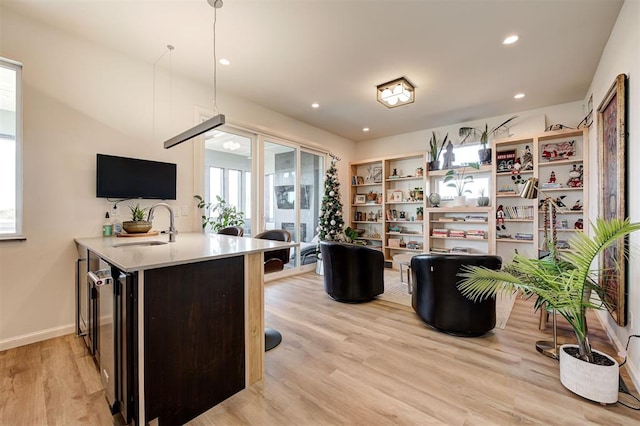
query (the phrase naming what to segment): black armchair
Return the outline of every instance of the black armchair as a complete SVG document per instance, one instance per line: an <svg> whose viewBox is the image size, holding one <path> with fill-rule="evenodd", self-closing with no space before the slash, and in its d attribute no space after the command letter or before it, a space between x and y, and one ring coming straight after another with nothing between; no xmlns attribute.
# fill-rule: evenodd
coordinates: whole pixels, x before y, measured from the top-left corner
<svg viewBox="0 0 640 426"><path fill-rule="evenodd" d="M381 251L363 246L338 242L322 241L320 245L323 264L325 290L330 297L340 302L357 303L369 301L384 292L384 256Z"/></svg>
<svg viewBox="0 0 640 426"><path fill-rule="evenodd" d="M491 269L500 270L502 262L501 257L492 255L425 254L414 256L411 261L411 267L414 289L412 296L412 307L424 322L438 330L453 335L470 337L483 335L494 328L496 322L495 299L489 299L479 302L475 302L462 295L457 286L461 278L457 276L463 265L483 266Z"/></svg>
<svg viewBox="0 0 640 426"><path fill-rule="evenodd" d="M264 257L265 273L275 272L283 270L285 265L290 261L290 248L285 249L265 252ZM291 235L288 231L279 229L265 231L256 235L254 238L287 242L291 242Z"/></svg>

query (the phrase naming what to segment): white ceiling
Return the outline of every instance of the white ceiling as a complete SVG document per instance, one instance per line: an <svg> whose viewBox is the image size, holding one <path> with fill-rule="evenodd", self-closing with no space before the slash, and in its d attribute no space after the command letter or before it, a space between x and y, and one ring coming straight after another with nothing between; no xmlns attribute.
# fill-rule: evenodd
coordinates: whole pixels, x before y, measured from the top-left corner
<svg viewBox="0 0 640 426"><path fill-rule="evenodd" d="M356 141L414 131L584 99L623 0L371 0L224 0L224 7L218 9L216 35L217 57L231 60L231 66L218 66L217 90L247 99L306 123ZM205 0L1 0L4 6L153 65L169 44L175 45L171 71L213 86L213 10ZM376 101L376 85L405 75L417 88L415 103L389 110ZM511 33L520 35L520 41L508 47L500 43ZM518 102L512 97L520 91L527 96ZM310 107L312 101L321 104L317 110ZM371 132L363 133L362 127L369 127Z"/></svg>

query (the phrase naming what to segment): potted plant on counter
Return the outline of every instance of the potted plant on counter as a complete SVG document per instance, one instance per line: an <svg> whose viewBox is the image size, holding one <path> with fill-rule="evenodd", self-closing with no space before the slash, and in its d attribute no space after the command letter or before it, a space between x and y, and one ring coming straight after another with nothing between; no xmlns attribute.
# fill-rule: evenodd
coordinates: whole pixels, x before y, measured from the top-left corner
<svg viewBox="0 0 640 426"><path fill-rule="evenodd" d="M131 214L131 221L125 221L122 223L122 227L128 234L147 233L152 227L152 223L144 218L145 212L148 208L140 208L139 203L134 206L129 206Z"/></svg>
<svg viewBox="0 0 640 426"><path fill-rule="evenodd" d="M509 123L511 123L518 116L513 116L500 124L490 129L488 128L488 124L485 123L485 128L465 127L459 128L459 136L463 137L461 144L471 137L479 137L479 141L482 146L482 148L478 151L480 164L491 164L491 148L487 148L490 137L494 137L499 132L507 129Z"/></svg>
<svg viewBox="0 0 640 426"><path fill-rule="evenodd" d="M592 349L588 339L586 313L587 308L602 309L608 306L604 303L606 289L599 285L598 275L611 271L591 270L591 264L600 254L618 240L640 229L640 224L618 219L605 220L598 218L593 226L593 235L590 239L586 233L576 233L571 242L572 250L559 256L553 244L549 245L550 255L540 259L531 259L515 253L511 263L505 266L501 272L479 267L466 267L463 273L459 274L463 278L458 287L465 296L476 301L493 297L497 294L521 291L525 297L536 296L535 309L554 310L566 319L575 334L577 345L563 345L560 349L560 378L563 385L580 396L602 403L613 403L617 401L619 371L617 361L605 354ZM592 292L598 295L599 301L591 297ZM620 261L626 253L621 253Z"/></svg>

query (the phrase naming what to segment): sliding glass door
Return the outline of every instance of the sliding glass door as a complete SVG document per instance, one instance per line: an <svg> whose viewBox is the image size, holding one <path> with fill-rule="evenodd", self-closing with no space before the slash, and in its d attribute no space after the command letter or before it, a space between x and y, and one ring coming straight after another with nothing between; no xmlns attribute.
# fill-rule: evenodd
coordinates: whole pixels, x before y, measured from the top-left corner
<svg viewBox="0 0 640 426"><path fill-rule="evenodd" d="M251 237L265 230L284 229L291 233L292 241L300 243L300 247L291 251L291 259L285 267L289 269L316 263L316 232L322 199L322 189L326 154L285 141L241 130L225 125L206 133L204 139L204 150L200 149L204 154L204 161L198 163L196 173L202 177L202 187L198 189L205 201L216 205L219 197L245 214L244 237Z"/></svg>
<svg viewBox="0 0 640 426"><path fill-rule="evenodd" d="M214 205L218 202L218 197L226 201L230 206L234 206L236 210L244 213L245 224L243 225L245 237L255 234L252 221L252 167L253 135L227 131L214 130L205 134L205 165L204 169L205 179L205 190L204 199Z"/></svg>

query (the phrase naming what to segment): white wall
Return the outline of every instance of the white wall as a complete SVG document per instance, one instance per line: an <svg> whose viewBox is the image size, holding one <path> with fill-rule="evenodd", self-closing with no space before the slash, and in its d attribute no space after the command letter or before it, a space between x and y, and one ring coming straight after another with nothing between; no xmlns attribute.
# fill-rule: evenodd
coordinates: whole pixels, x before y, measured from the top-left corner
<svg viewBox="0 0 640 426"><path fill-rule="evenodd" d="M640 195L635 184L630 183L640 181L640 170L637 166L640 159L640 31L640 0L626 0L622 8L604 51L585 100L593 93L594 121L589 139L591 156L590 170L598 170L597 109L617 75L624 73L628 76L627 119L626 123L628 135L627 144L627 191L628 215L633 222L640 222ZM608 328L618 349L623 350L630 334L640 334L640 262L640 233L635 233L630 238L632 249L629 264L627 287L628 294L627 309L629 319L627 327L619 327L606 312L600 312L600 318ZM631 340L628 352L628 361L627 366L631 371L636 389L640 388L640 338ZM594 219L598 214L598 197L591 199L589 216ZM598 178L595 174L589 189L592 194L598 194Z"/></svg>
<svg viewBox="0 0 640 426"><path fill-rule="evenodd" d="M32 21L5 9L0 5L0 55L24 63L24 231L27 242L0 242L0 350L71 332L74 324L75 237L98 236L109 202L95 197L95 153L105 153L178 163L178 198L173 205L193 207L191 215L177 217L177 228L183 232L199 229L195 224L193 145L189 142L164 151L161 141L194 124L195 106L211 108L212 88L199 86L174 76L170 115L166 106L168 96L162 89L161 78L156 85L156 112L154 121L153 104L153 63L143 63L49 27L46 23ZM226 96L222 92L218 98L219 109L227 116L228 122L237 123L306 144L332 150L348 163L353 154L354 143L245 101ZM159 212L153 225L161 229L167 225L167 215ZM340 170L340 179L348 180L347 165ZM143 207L152 204L142 200Z"/></svg>
<svg viewBox="0 0 640 426"><path fill-rule="evenodd" d="M463 126L478 127L484 127L486 122L490 126L499 124L514 114L508 114L503 116L491 117L471 122L459 123L452 125L381 138L358 142L356 155L359 160L420 151L427 151L433 130L441 139L446 133L456 146L461 139L458 135L458 129ZM509 128L509 135L530 135L544 131L545 127L552 124L561 124L575 128L584 116L582 101L569 103L516 113L518 118L514 121L514 125ZM506 137L506 134L498 137Z"/></svg>

